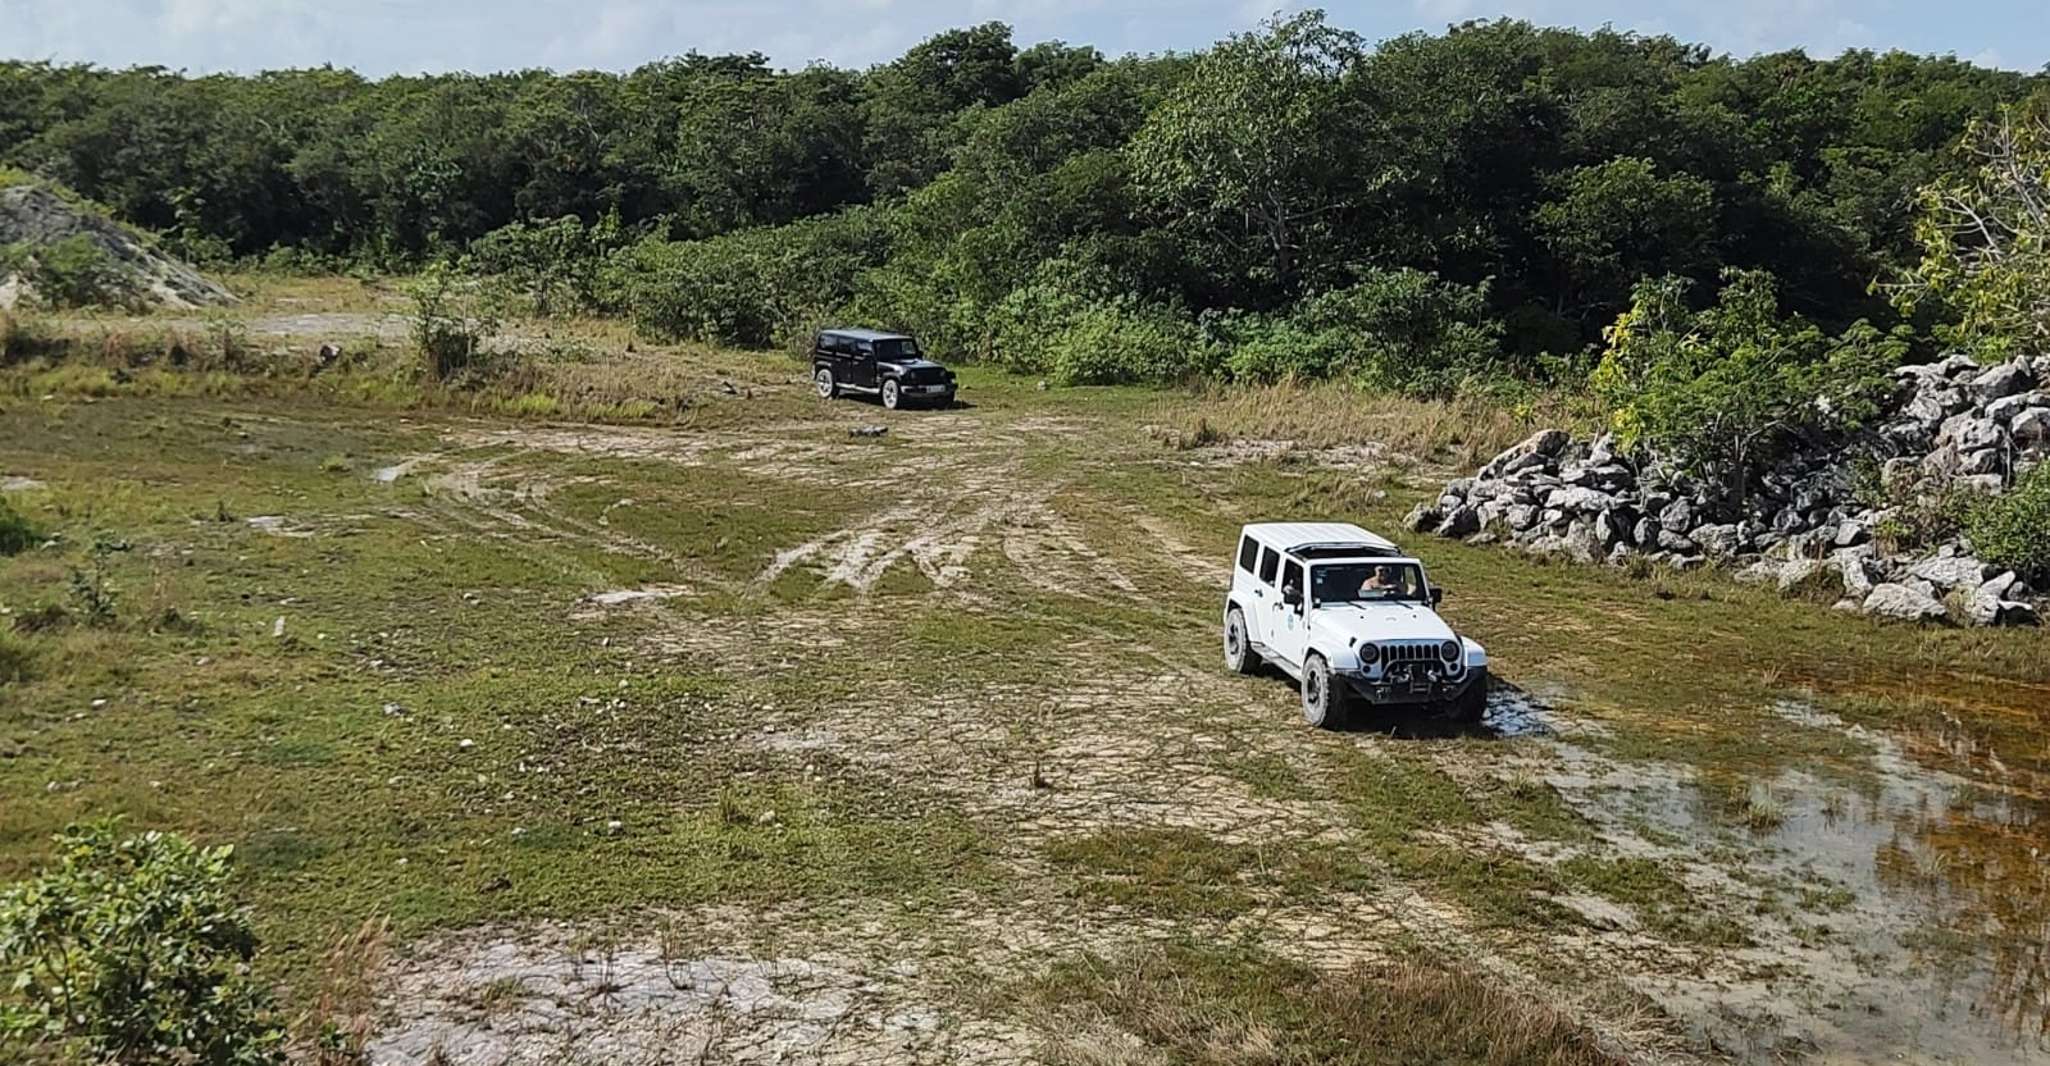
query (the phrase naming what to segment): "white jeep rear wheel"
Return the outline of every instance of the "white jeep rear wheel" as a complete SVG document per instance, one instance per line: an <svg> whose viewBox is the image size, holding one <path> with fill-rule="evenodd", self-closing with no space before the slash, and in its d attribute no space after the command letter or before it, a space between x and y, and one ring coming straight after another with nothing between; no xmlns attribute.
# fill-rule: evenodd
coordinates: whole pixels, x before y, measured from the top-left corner
<svg viewBox="0 0 2050 1066"><path fill-rule="evenodd" d="M1249 675L1257 671L1261 663L1260 657L1251 647L1243 612L1235 606L1228 611L1223 634L1225 663L1228 669L1238 674Z"/></svg>

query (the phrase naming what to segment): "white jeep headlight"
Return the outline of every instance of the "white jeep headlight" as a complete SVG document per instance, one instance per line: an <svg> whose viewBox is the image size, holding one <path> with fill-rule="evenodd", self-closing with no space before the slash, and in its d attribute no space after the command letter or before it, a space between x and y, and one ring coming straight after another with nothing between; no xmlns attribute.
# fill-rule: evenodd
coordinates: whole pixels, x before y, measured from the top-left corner
<svg viewBox="0 0 2050 1066"><path fill-rule="evenodd" d="M1461 650L1461 643L1457 640L1446 640L1441 646L1441 655L1444 660L1449 663L1458 661Z"/></svg>

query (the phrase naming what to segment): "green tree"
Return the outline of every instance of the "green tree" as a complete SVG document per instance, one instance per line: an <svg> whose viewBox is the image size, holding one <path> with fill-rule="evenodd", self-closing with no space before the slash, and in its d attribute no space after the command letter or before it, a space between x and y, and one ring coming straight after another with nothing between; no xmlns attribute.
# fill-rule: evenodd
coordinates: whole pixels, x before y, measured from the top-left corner
<svg viewBox="0 0 2050 1066"><path fill-rule="evenodd" d="M1709 183L1690 175L1660 176L1651 160L1623 156L1601 164L1570 169L1554 178L1556 197L1538 206L1534 219L1536 233L1558 268L1553 287L1559 313L1575 316L1617 306L1639 277L1666 273L1697 277L1712 273L1716 264L1715 235L1717 222L1714 192Z"/></svg>
<svg viewBox="0 0 2050 1066"><path fill-rule="evenodd" d="M2031 109L2007 109L1994 119L1971 123L1958 149L1971 164L1966 172L1931 183L1922 190L1916 230L1923 257L1894 289L1897 303L1910 314L1931 300L1955 315L1958 340L1997 354L2038 351L2050 336L2050 97Z"/></svg>
<svg viewBox="0 0 2050 1066"><path fill-rule="evenodd" d="M953 142L952 119L969 108L996 106L1017 98L1026 90L1009 26L993 21L971 28L942 32L912 47L899 59L870 73L864 87L862 108L865 122L864 154L868 162L868 184L874 195L885 196L900 194L923 185L942 171Z"/></svg>
<svg viewBox="0 0 2050 1066"><path fill-rule="evenodd" d="M1319 11L1265 24L1259 31L1230 37L1197 60L1190 72L1151 113L1129 147L1136 185L1174 224L1188 226L1261 264L1261 277L1284 292L1294 288L1309 256L1312 272L1320 265L1314 258L1359 189L1347 179L1347 163L1356 140L1357 109L1343 85L1363 53L1358 36L1328 25Z"/></svg>

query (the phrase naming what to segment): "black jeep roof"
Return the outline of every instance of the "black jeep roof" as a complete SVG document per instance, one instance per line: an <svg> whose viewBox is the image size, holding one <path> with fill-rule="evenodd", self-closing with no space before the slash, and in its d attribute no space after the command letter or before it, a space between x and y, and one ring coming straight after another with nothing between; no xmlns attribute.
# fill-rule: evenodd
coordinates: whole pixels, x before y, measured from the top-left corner
<svg viewBox="0 0 2050 1066"><path fill-rule="evenodd" d="M901 340L913 339L909 335L866 329L829 328L820 330L820 334L844 337L860 341Z"/></svg>

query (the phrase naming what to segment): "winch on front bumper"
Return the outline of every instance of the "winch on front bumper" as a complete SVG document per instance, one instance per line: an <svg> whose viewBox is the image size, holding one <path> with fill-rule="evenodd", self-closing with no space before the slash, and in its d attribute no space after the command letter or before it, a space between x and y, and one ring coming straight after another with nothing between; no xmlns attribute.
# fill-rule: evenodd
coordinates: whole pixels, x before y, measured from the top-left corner
<svg viewBox="0 0 2050 1066"><path fill-rule="evenodd" d="M1418 657L1378 663L1338 673L1352 691L1367 702L1375 704L1411 704L1448 702L1459 697L1482 673L1467 667L1463 659L1447 662L1440 658L1424 658Z"/></svg>

